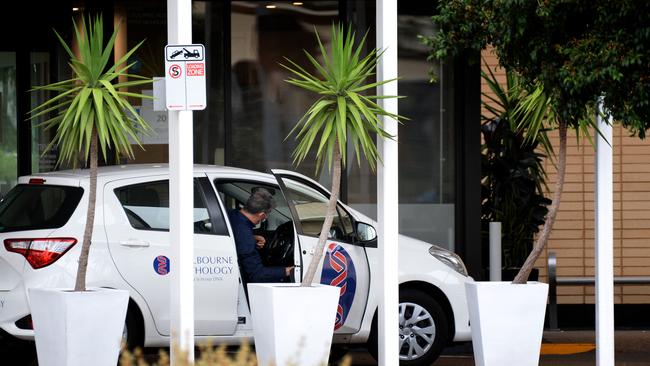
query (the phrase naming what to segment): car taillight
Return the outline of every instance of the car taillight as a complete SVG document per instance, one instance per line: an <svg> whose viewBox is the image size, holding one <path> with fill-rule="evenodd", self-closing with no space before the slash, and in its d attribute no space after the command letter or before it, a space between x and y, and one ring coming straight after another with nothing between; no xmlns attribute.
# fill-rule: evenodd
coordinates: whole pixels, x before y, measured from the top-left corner
<svg viewBox="0 0 650 366"><path fill-rule="evenodd" d="M17 253L23 255L31 266L35 269L43 268L55 262L76 244L77 240L73 238L47 238L45 239L5 239L4 244L7 251Z"/></svg>

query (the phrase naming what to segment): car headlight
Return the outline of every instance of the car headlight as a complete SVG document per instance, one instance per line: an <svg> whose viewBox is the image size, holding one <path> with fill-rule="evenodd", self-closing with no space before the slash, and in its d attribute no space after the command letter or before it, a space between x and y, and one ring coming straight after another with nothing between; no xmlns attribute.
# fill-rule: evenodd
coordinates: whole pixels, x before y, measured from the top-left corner
<svg viewBox="0 0 650 366"><path fill-rule="evenodd" d="M439 247L433 244L429 250L429 253L437 259L457 272L465 276L469 276L467 270L462 260L459 256L454 253L447 250Z"/></svg>

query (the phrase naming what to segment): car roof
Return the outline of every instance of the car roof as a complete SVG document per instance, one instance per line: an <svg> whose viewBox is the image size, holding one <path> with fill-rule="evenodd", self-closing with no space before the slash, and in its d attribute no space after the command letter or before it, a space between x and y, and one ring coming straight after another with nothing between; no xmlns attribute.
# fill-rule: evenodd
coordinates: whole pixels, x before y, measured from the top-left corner
<svg viewBox="0 0 650 366"><path fill-rule="evenodd" d="M119 165L98 167L97 175L98 179L117 179L143 175L162 175L169 174L169 164L129 164L127 165ZM76 169L72 170L66 170L32 174L28 177L60 178L64 179L85 180L89 178L90 173L90 169ZM257 174L266 176L267 174L251 170L239 168L214 165L194 164L194 172L223 174L234 173Z"/></svg>

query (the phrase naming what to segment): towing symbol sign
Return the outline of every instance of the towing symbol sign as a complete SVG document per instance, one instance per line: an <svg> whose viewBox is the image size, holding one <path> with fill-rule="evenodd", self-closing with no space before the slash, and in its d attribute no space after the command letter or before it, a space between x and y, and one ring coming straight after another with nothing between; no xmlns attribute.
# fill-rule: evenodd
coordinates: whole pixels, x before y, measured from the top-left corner
<svg viewBox="0 0 650 366"><path fill-rule="evenodd" d="M206 108L206 82L205 49L204 45L200 44L194 44L190 45L167 45L165 48L165 58L166 80L165 84L166 106L168 110L202 110Z"/></svg>
<svg viewBox="0 0 650 366"><path fill-rule="evenodd" d="M196 45L170 45L166 46L165 55L166 53L166 61L178 61L182 60L193 61L204 61L204 49L203 45L198 44Z"/></svg>

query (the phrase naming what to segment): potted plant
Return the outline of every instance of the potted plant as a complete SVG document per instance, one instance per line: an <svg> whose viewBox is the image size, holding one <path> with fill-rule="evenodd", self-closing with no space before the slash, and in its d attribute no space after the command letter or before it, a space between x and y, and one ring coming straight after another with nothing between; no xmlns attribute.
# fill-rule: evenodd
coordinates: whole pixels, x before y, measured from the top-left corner
<svg viewBox="0 0 650 366"><path fill-rule="evenodd" d="M332 187L326 215L324 219L315 253L300 286L282 286L274 284L249 284L249 291L254 328L257 356L261 365L272 363L282 366L291 360L300 365L319 365L327 362L335 321L340 289L336 287L312 284L318 267L321 262L335 212L340 189L341 169L347 162L346 147L350 144L354 146L358 163L362 153L373 170L380 155L374 143L373 133L385 139L392 137L382 129L378 116L384 116L398 120L403 118L390 113L376 104L376 100L387 96L364 95L365 91L373 90L378 86L395 80L376 82L367 81L373 76L381 52L372 49L365 57L361 56L365 43L365 35L357 45L354 32L349 27L346 32L342 25L333 25L331 31L331 46L328 53L316 31L321 57L320 62L305 50L305 54L315 72L311 72L288 59L284 66L293 76L286 81L291 84L314 93L317 99L289 134L299 141L292 156L295 164L301 164L317 144L316 152L317 170L326 164L332 172ZM311 327L306 335L304 326L307 317ZM300 303L299 308L290 304ZM292 312L286 312L286 308L291 308Z"/></svg>
<svg viewBox="0 0 650 366"><path fill-rule="evenodd" d="M550 201L543 196L545 174L541 160L543 156L538 150L542 146L550 156L552 151L544 129L533 136L528 134L531 123L541 124L540 119L553 118L549 115L548 98L540 88L529 94L515 73L507 71L506 84L507 90L501 87L491 71L489 76L483 73L483 77L495 96L484 94L483 104L489 114L483 117L481 129L484 141L482 159L482 224L485 228L490 221L502 221L503 233L502 243L505 266L521 267L532 249L534 236L544 222ZM498 283L479 281L466 284L475 359L478 365L537 365L539 357L548 288L548 284L531 281L524 285L511 283L513 277ZM531 120L530 108L539 112L533 116L539 120ZM512 339L518 339L514 348Z"/></svg>
<svg viewBox="0 0 650 366"><path fill-rule="evenodd" d="M52 365L113 365L117 363L129 296L128 291L96 288L86 288L86 274L94 225L95 201L97 186L98 150L105 159L110 148L118 155L133 156L130 139L139 144L138 132L150 129L126 98L146 98L141 94L126 92L124 88L151 83L150 79L125 73L134 64L125 64L142 42L128 52L113 64L109 65L118 28L104 46L103 22L100 15L93 20L82 18L81 27L74 23L77 55L55 30L56 35L69 56L73 75L71 79L43 86L34 87L32 91L55 92L55 96L30 111L30 119L56 114L40 124L47 129L55 129L56 133L46 152L56 145L59 151L58 164L68 163L76 167L80 158L90 163L90 187L83 187L87 192L84 197L88 204L86 223L78 265L74 290L67 288L57 289L29 288L30 305L35 328L35 337L39 364L43 366ZM138 80L120 82L119 79L129 77Z"/></svg>
<svg viewBox="0 0 650 366"><path fill-rule="evenodd" d="M584 6L572 6L560 1L513 1L507 2L460 0L439 3L437 15L431 18L441 30L429 39L432 57L440 58L462 54L477 54L489 46L498 57L500 66L518 72L531 96L531 103L524 102L525 122L533 136L543 126L557 126L559 138L556 181L554 185L552 200L543 228L537 238L534 246L511 287L525 288L529 273L544 250L559 209L566 171L567 151L567 132L573 130L578 138L589 135L593 130L596 110L602 110L602 114L619 121L631 134L644 138L650 125L650 110L647 95L650 86L647 65L640 61L647 59L648 42L631 30L640 28L644 20L638 17L639 8L618 2L589 3ZM521 314L525 318L543 316L544 307L534 307ZM534 103L539 95L545 95L548 103ZM531 364L517 361L493 364ZM513 349L519 349L519 345L509 344L508 353ZM549 119L537 118L550 110ZM472 318L473 337L476 323ZM603 308L612 305L606 301Z"/></svg>
<svg viewBox="0 0 650 366"><path fill-rule="evenodd" d="M482 116L481 132L483 139L481 159L481 218L483 247L488 248L488 226L490 222L502 222L502 280L512 281L532 249L535 234L539 233L539 227L544 224L550 200L544 196L544 189L548 190L545 182L547 177L543 164L543 158L552 156L553 152L545 129L532 138L528 136L526 126L520 119L522 113L518 113L527 94L520 78L514 72L506 71L506 84L502 86L488 67L488 73L482 72L482 77L493 94L483 93L482 104L486 112ZM535 268L529 278L536 282L538 273Z"/></svg>

